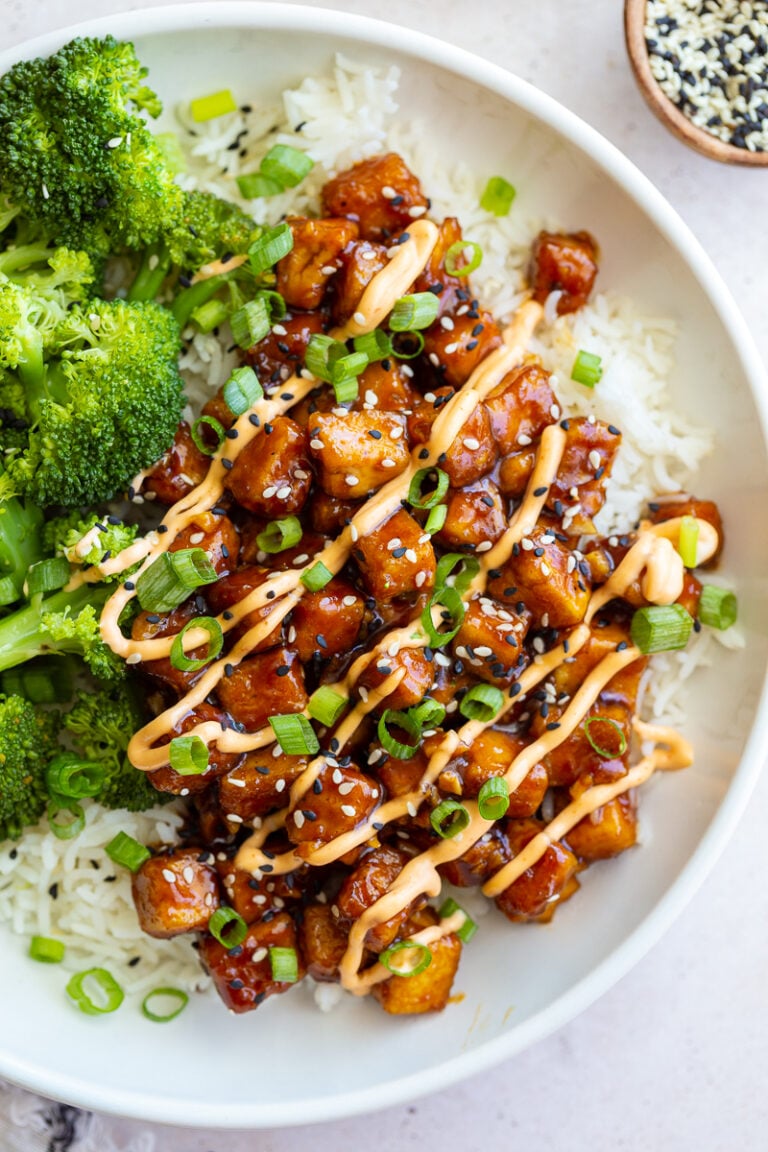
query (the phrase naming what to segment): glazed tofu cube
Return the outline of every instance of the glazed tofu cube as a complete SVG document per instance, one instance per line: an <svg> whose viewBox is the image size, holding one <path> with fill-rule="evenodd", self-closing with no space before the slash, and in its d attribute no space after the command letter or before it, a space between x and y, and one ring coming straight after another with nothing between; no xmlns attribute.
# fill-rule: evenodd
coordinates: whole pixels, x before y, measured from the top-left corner
<svg viewBox="0 0 768 1152"><path fill-rule="evenodd" d="M289 635L302 663L306 663L316 655L324 659L347 652L355 646L365 614L365 603L363 598L349 582L336 577L318 592L305 592L292 614Z"/></svg>
<svg viewBox="0 0 768 1152"><path fill-rule="evenodd" d="M432 543L416 520L402 508L368 535L360 537L353 554L359 565L367 587L378 602L386 602L402 595L428 591L434 583L436 564Z"/></svg>
<svg viewBox="0 0 768 1152"><path fill-rule="evenodd" d="M344 171L328 182L323 189L322 196L324 215L350 217L358 222L361 236L366 239L379 240L406 228L419 213L413 210L421 208L426 212L428 202L417 179L409 170L400 156L395 153L389 153L364 160Z"/></svg>
<svg viewBox="0 0 768 1152"><path fill-rule="evenodd" d="M308 452L307 432L287 416L278 416L261 430L240 453L227 477L227 487L239 504L250 511L269 519L299 512L303 507L309 493L312 473Z"/></svg>
<svg viewBox="0 0 768 1152"><path fill-rule="evenodd" d="M409 859L409 855L400 849L384 845L368 853L346 878L335 902L343 921L354 922L383 895L387 892ZM395 916L369 930L365 939L366 947L379 954L394 941L414 907L410 905Z"/></svg>
<svg viewBox="0 0 768 1152"><path fill-rule="evenodd" d="M166 615L141 611L135 618L131 626L131 635L134 640L141 641L176 635L196 616L200 614L194 600L190 599ZM168 657L142 661L142 671L172 686L181 694L186 693L191 685L203 674L203 670L193 671L185 671L175 668ZM203 647L189 651L189 656L195 659L202 658L207 648Z"/></svg>
<svg viewBox="0 0 768 1152"><path fill-rule="evenodd" d="M338 917L333 914L331 904L311 903L304 908L303 916L299 929L301 948L307 964L307 972L314 979L321 982L334 982L339 980L338 969L346 949L348 940L347 930L340 924Z"/></svg>
<svg viewBox="0 0 768 1152"><path fill-rule="evenodd" d="M492 469L498 456L498 451L491 433L490 416L483 405L478 405L470 415L458 435L446 450L438 465L447 474L452 488L463 488L478 481ZM417 403L408 421L408 432L412 444L426 443L431 438L433 423L454 391L447 387L441 387L425 394L421 402Z"/></svg>
<svg viewBox="0 0 768 1152"><path fill-rule="evenodd" d="M168 548L170 552L192 548L199 548L206 552L207 556L219 576L224 575L237 567L239 548L239 537L234 525L227 516L214 514L210 512L203 512L195 515L194 519L178 534Z"/></svg>
<svg viewBox="0 0 768 1152"><path fill-rule="evenodd" d="M199 449L192 439L190 426L182 419L178 426L173 443L150 470L145 480L144 491L154 493L157 500L164 504L171 505L197 487L206 476L211 462L209 457Z"/></svg>
<svg viewBox="0 0 768 1152"><path fill-rule="evenodd" d="M519 614L488 597L482 597L468 604L460 629L452 643L455 655L466 664L467 668L473 675L492 683L501 682L508 683L517 678L529 661L522 646L531 620L527 613Z"/></svg>
<svg viewBox="0 0 768 1152"><path fill-rule="evenodd" d="M242 759L242 753L229 753L221 751L215 740L208 745L208 766L204 774L182 775L168 765L155 770L149 774L152 784L158 791L171 793L175 795L194 795L205 791L217 777L235 768ZM171 730L167 738L161 740L160 743L165 743L203 723L215 723L226 729L229 723L226 712L207 703L202 703L189 711Z"/></svg>
<svg viewBox="0 0 768 1152"><path fill-rule="evenodd" d="M597 245L590 233L556 234L542 231L533 244L532 255L531 281L535 299L541 303L545 302L550 292L557 290L563 292L557 304L557 313L561 315L575 311L585 304L592 290L597 273Z"/></svg>
<svg viewBox="0 0 768 1152"><path fill-rule="evenodd" d="M420 702L429 692L434 680L434 664L426 656L422 648L403 648L394 656L382 655L366 668L359 680L359 684L368 691L376 689L394 673L403 670L405 674L393 692L383 699L382 708L397 710L404 710Z"/></svg>
<svg viewBox="0 0 768 1152"><path fill-rule="evenodd" d="M445 268L445 258L448 251L452 246L462 240L462 231L458 219L454 217L446 217L440 225L438 238L423 271L415 282L413 292L433 291L438 298L439 306L438 318L444 315L453 315L457 308L470 300L470 295L467 276L460 277L449 274Z"/></svg>
<svg viewBox="0 0 768 1152"><path fill-rule="evenodd" d="M442 544L450 549L469 546L476 548L490 542L495 543L507 528L504 503L497 487L491 480L485 478L476 484L464 489L450 491L448 496L446 521L438 536Z"/></svg>
<svg viewBox="0 0 768 1152"><path fill-rule="evenodd" d="M355 222L345 219L311 219L300 217L288 218L294 242L291 252L277 263L277 290L283 297L288 307L310 310L320 307L329 281L341 263L339 257L344 248L358 236L358 230Z"/></svg>
<svg viewBox="0 0 768 1152"><path fill-rule="evenodd" d="M405 430L405 418L393 413L379 413L371 411L350 411L344 416L332 414L319 414L310 424L310 450L318 468L318 481L327 494L341 498L365 496L400 474L408 467L410 456Z"/></svg>
<svg viewBox="0 0 768 1152"><path fill-rule="evenodd" d="M323 844L353 829L370 816L381 800L381 790L375 781L352 766L333 768L327 765L318 776L320 791L315 788L301 799L302 807L292 812L286 822L286 831L292 842L298 846L298 855L304 855L302 848L310 851L319 844Z"/></svg>
<svg viewBox="0 0 768 1152"><path fill-rule="evenodd" d="M526 746L528 742L505 732L491 728L479 733L468 750L449 764L447 770L458 768L462 781L462 794L469 797L476 797L484 783L491 778L504 775L518 755ZM510 793L510 804L507 815L511 817L520 818L534 815L542 802L548 786L547 771L541 763L534 766L514 792Z"/></svg>
<svg viewBox="0 0 768 1152"><path fill-rule="evenodd" d="M230 676L224 676L217 686L217 693L221 704L237 722L243 725L247 731L257 731L267 724L269 716L303 711L307 704L308 698L304 685L303 668L295 650L284 647L273 649L245 660L234 668Z"/></svg>
<svg viewBox="0 0 768 1152"><path fill-rule="evenodd" d="M358 309L363 293L375 275L388 264L387 250L384 245L371 242L367 239L352 243L342 255L340 259L341 267L334 279L333 289L334 295L332 310L333 318L337 324L344 325Z"/></svg>
<svg viewBox="0 0 768 1152"><path fill-rule="evenodd" d="M293 919L286 913L280 913L266 923L262 921L251 925L241 945L228 949L211 936L205 935L200 942L200 959L212 977L218 992L227 1007L235 1013L242 1013L254 1009L269 996L289 991L295 984L273 979L269 949L276 947L293 949L298 955L298 981L302 979L306 971L297 944L297 934Z"/></svg>
<svg viewBox="0 0 768 1152"><path fill-rule="evenodd" d="M523 602L532 615L534 627L559 629L574 626L582 621L588 605L591 589L591 582L587 571L582 571L572 550L561 543L551 531L537 527L513 549L513 554L504 566L499 576L490 580L488 587L491 595L508 604Z"/></svg>
<svg viewBox="0 0 768 1152"><path fill-rule="evenodd" d="M269 920L285 907L286 901L297 901L302 895L300 888L297 884L295 872L286 876L255 878L251 873L235 867L234 861L230 859L222 860L217 859L216 867L228 906L232 908L249 924L255 923L265 917Z"/></svg>
<svg viewBox="0 0 768 1152"><path fill-rule="evenodd" d="M255 817L261 817L276 808L286 806L291 786L304 770L309 762L307 757L287 755L283 752L275 758L272 747L247 754L241 766L218 780L219 803L224 816L233 831L242 825L251 825Z"/></svg>
<svg viewBox="0 0 768 1152"><path fill-rule="evenodd" d="M227 575L206 589L209 604L215 612L220 613L231 609L264 584L269 574L269 569L256 565L249 565ZM265 605L246 614L230 634L234 640L239 640L246 632L262 623L271 613L273 605ZM282 632L282 621L259 640L254 643L251 651L255 653L264 651L280 643Z"/></svg>
<svg viewBox="0 0 768 1152"><path fill-rule="evenodd" d="M399 1015L413 1015L442 1010L447 1005L461 955L461 942L455 934L449 934L428 945L432 958L430 965L420 974L408 977L392 976L382 983L374 986L373 994L387 1013ZM437 916L431 908L424 908L415 914L406 926L410 934L437 921Z"/></svg>
<svg viewBox="0 0 768 1152"><path fill-rule="evenodd" d="M365 411L392 412L406 412L411 410L416 400L416 394L402 365L399 361L388 359L370 364L359 378L359 397L354 407Z"/></svg>
<svg viewBox="0 0 768 1152"><path fill-rule="evenodd" d="M433 324L424 334L425 342L424 353L440 375L441 383L458 388L467 381L476 367L493 350L501 346L501 332L490 312L473 310L472 312L454 316L452 320L453 328L447 328L440 324Z"/></svg>
<svg viewBox="0 0 768 1152"><path fill-rule="evenodd" d="M218 878L215 869L199 860L199 849L179 849L167 854L154 856L144 862L132 878L132 892L141 928L145 933L156 938L169 938L188 932L205 930L211 916L220 903Z"/></svg>
<svg viewBox="0 0 768 1152"><path fill-rule="evenodd" d="M532 360L508 373L485 402L490 415L492 432L502 455L511 453L539 438L544 428L559 416L559 407L550 384L550 375L537 360Z"/></svg>
<svg viewBox="0 0 768 1152"><path fill-rule="evenodd" d="M496 904L507 917L514 922L534 920L545 922L551 919L557 904L568 898L579 887L576 873L579 869L579 863L573 852L561 841L556 841L549 846L538 861L496 897ZM531 819L521 820L509 820L505 823L512 859L544 828L544 823Z"/></svg>
<svg viewBox="0 0 768 1152"><path fill-rule="evenodd" d="M511 453L501 461L498 474L498 484L501 491L507 496L518 498L524 494L536 462L536 450L532 448L525 448L518 451Z"/></svg>
<svg viewBox="0 0 768 1152"><path fill-rule="evenodd" d="M555 481L551 484L547 506L560 517L563 531L577 536L594 531L593 519L602 507L605 499L605 485L611 471L614 458L621 442L621 435L614 426L583 418L572 418L564 422L567 426L566 444Z"/></svg>
<svg viewBox="0 0 768 1152"><path fill-rule="evenodd" d="M722 550L724 539L722 519L717 505L711 501L700 500L694 497L682 497L678 500L650 505L650 518L653 523L660 523L670 519L685 516L691 516L705 521L714 527L718 534L719 541L717 551L702 567L708 567L715 566Z"/></svg>
<svg viewBox="0 0 768 1152"><path fill-rule="evenodd" d="M567 837L569 846L582 861L593 861L613 857L633 846L637 838L637 818L636 805L631 795L621 795L595 811L581 821L569 832Z"/></svg>
<svg viewBox="0 0 768 1152"><path fill-rule="evenodd" d="M255 371L262 384L276 383L287 379L303 366L307 347L312 335L325 332L323 312L315 311L285 316L279 324L280 331L276 332L272 329L265 338L248 350L244 359Z"/></svg>
<svg viewBox="0 0 768 1152"><path fill-rule="evenodd" d="M441 875L451 884L457 887L475 887L481 885L510 860L511 855L506 835L502 826L497 823L458 858L441 864L438 869Z"/></svg>

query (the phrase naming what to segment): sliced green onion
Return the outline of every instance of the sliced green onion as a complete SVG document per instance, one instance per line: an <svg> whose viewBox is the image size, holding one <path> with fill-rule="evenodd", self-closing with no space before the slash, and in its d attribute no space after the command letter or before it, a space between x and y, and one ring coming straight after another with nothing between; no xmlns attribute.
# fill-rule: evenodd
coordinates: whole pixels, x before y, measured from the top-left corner
<svg viewBox="0 0 768 1152"><path fill-rule="evenodd" d="M251 244L248 251L251 268L257 275L269 269L292 250L294 244L293 235L290 227L287 223L283 222L273 228L266 229L258 239Z"/></svg>
<svg viewBox="0 0 768 1152"><path fill-rule="evenodd" d="M305 587L312 592L321 590L324 587L333 579L333 575L321 561L317 561L312 567L302 573L300 578Z"/></svg>
<svg viewBox="0 0 768 1152"><path fill-rule="evenodd" d="M465 615L465 608L459 592L455 588L447 587L441 587L436 590L430 598L421 614L421 624L429 639L430 647L439 648L444 646L452 640L458 633ZM447 631L438 631L435 627L432 617L432 608L439 605L446 609L452 620L454 627Z"/></svg>
<svg viewBox="0 0 768 1152"><path fill-rule="evenodd" d="M252 300L248 301L230 317L230 323L233 339L238 346L246 350L258 343L268 335L271 329L271 325L268 308L263 298L256 297Z"/></svg>
<svg viewBox="0 0 768 1152"><path fill-rule="evenodd" d="M443 504L432 509L426 521L424 528L425 532L432 535L441 530L445 523L447 518L447 506Z"/></svg>
<svg viewBox="0 0 768 1152"><path fill-rule="evenodd" d="M460 703L459 710L467 719L480 721L486 723L493 719L500 711L504 703L504 694L495 686L488 684L480 684L474 686L465 694Z"/></svg>
<svg viewBox="0 0 768 1152"><path fill-rule="evenodd" d="M118 1009L124 1000L124 992L110 972L105 969L97 967L73 975L66 987L67 995L75 1002L82 1012L91 1015L108 1014ZM86 987L86 982L96 986L94 990L97 994L100 1002L94 999Z"/></svg>
<svg viewBox="0 0 768 1152"><path fill-rule="evenodd" d="M693 619L679 603L666 606L650 606L641 608L635 611L631 624L631 637L633 644L645 654L682 649L686 647L693 625Z"/></svg>
<svg viewBox="0 0 768 1152"><path fill-rule="evenodd" d="M418 750L421 741L422 725L410 712L403 712L386 709L379 720L377 730L380 743L389 754L397 759L404 760L412 758ZM400 741L390 734L388 727L390 724L406 732L414 740L413 744L408 744Z"/></svg>
<svg viewBox="0 0 768 1152"><path fill-rule="evenodd" d="M126 868L133 873L137 872L142 865L151 857L150 851L142 844L124 831L120 831L105 847L106 853L113 862Z"/></svg>
<svg viewBox="0 0 768 1152"><path fill-rule="evenodd" d="M417 330L410 331L394 333L391 339L391 350L393 355L399 359L406 360L414 359L420 355L426 345L423 334Z"/></svg>
<svg viewBox="0 0 768 1152"><path fill-rule="evenodd" d="M202 123L229 113L237 111L237 104L230 90L225 89L194 99L190 103L190 109L192 120L197 123Z"/></svg>
<svg viewBox="0 0 768 1152"><path fill-rule="evenodd" d="M483 784L478 794L478 806L481 817L487 820L498 820L506 814L510 804L509 793L509 787L504 777L493 777Z"/></svg>
<svg viewBox="0 0 768 1152"><path fill-rule="evenodd" d="M247 934L248 928L246 922L232 907L221 906L214 911L208 922L208 930L221 945L228 949L236 947L242 943Z"/></svg>
<svg viewBox="0 0 768 1152"><path fill-rule="evenodd" d="M438 297L432 292L423 292L400 297L395 303L390 315L388 325L392 332L402 332L426 329L434 322L437 317L440 305Z"/></svg>
<svg viewBox="0 0 768 1152"><path fill-rule="evenodd" d="M66 803L63 798L55 797L48 801L47 810L50 830L58 839L67 840L75 838L83 829L86 823L85 812L79 803ZM63 813L67 813L72 818L62 823L58 818Z"/></svg>
<svg viewBox="0 0 768 1152"><path fill-rule="evenodd" d="M432 961L432 953L427 945L414 941L405 940L392 945L379 955L378 961L394 975L409 978L419 975L428 968Z"/></svg>
<svg viewBox="0 0 768 1152"><path fill-rule="evenodd" d="M287 315L287 307L284 297L276 291L268 289L260 289L257 293L257 298L263 301L266 306L270 319L272 323L282 320Z"/></svg>
<svg viewBox="0 0 768 1152"><path fill-rule="evenodd" d="M29 950L29 957L41 963L59 963L63 960L66 950L64 943L56 939L36 935L31 938Z"/></svg>
<svg viewBox="0 0 768 1152"><path fill-rule="evenodd" d="M278 982L293 983L298 982L298 956L295 948L289 947L273 946L268 949L272 979Z"/></svg>
<svg viewBox="0 0 768 1152"><path fill-rule="evenodd" d="M428 467L419 470L411 480L407 497L407 501L411 506L422 509L432 509L441 502L448 490L449 484L449 477L444 471L436 467ZM433 491L424 496L422 488L427 481L433 481L436 485Z"/></svg>
<svg viewBox="0 0 768 1152"><path fill-rule="evenodd" d="M171 665L178 670L185 672L194 672L200 670L217 657L220 653L223 647L224 638L221 626L215 618L202 616L191 619L174 638L170 654ZM208 633L209 638L207 650L202 657L198 658L187 657L184 648L184 637L189 630L196 627L203 629Z"/></svg>
<svg viewBox="0 0 768 1152"><path fill-rule="evenodd" d="M214 298L195 308L191 313L191 319L203 333L210 333L226 321L229 315L229 310L222 300Z"/></svg>
<svg viewBox="0 0 768 1152"><path fill-rule="evenodd" d="M592 748L601 758L610 759L622 756L627 748L627 739L620 725L612 718L600 716L594 716L585 720L583 725L586 738ZM606 725L613 729L618 735L618 749L613 749L606 748L597 742L590 730L593 725Z"/></svg>
<svg viewBox="0 0 768 1152"><path fill-rule="evenodd" d="M276 519L270 522L264 530L257 535L257 543L260 550L271 554L275 554L295 546L300 542L303 532L300 520L294 514L285 517Z"/></svg>
<svg viewBox="0 0 768 1152"><path fill-rule="evenodd" d="M333 381L333 363L347 355L346 347L342 342L324 334L314 333L310 338L305 353L305 365L312 375L329 383Z"/></svg>
<svg viewBox="0 0 768 1152"><path fill-rule="evenodd" d="M354 402L359 397L359 385L357 376L350 376L334 382L333 387L337 403L342 404Z"/></svg>
<svg viewBox="0 0 768 1152"><path fill-rule="evenodd" d="M573 365L571 373L571 379L587 387L593 387L601 380L603 372L601 356L580 349Z"/></svg>
<svg viewBox="0 0 768 1152"><path fill-rule="evenodd" d="M154 134L155 141L162 151L166 166L173 175L183 174L187 169L187 161L178 137L173 131Z"/></svg>
<svg viewBox="0 0 768 1152"><path fill-rule="evenodd" d="M444 265L446 271L450 276L461 277L468 275L480 266L483 254L481 246L475 242L464 240L460 240L451 245L445 254ZM467 252L471 249L471 256L467 258ZM460 264L459 260L467 262Z"/></svg>
<svg viewBox="0 0 768 1152"><path fill-rule="evenodd" d="M12 577L7 575L0 578L0 607L4 607L13 603L20 598L21 592L17 581Z"/></svg>
<svg viewBox="0 0 768 1152"><path fill-rule="evenodd" d="M244 199L267 198L281 193L285 190L283 184L276 180L268 177L261 172L242 174L235 179L239 190Z"/></svg>
<svg viewBox="0 0 768 1152"><path fill-rule="evenodd" d="M198 735L182 735L171 740L169 748L169 762L172 769L181 776L202 775L207 771L209 763L209 751L204 741Z"/></svg>
<svg viewBox="0 0 768 1152"><path fill-rule="evenodd" d="M730 628L736 622L738 615L738 607L736 595L729 590L718 586L706 584L702 588L699 603L698 615L702 623L708 626L723 630Z"/></svg>
<svg viewBox="0 0 768 1152"><path fill-rule="evenodd" d="M136 594L142 609L148 612L159 613L169 612L177 607L198 587L216 582L218 576L206 552L198 547L162 553L136 580Z"/></svg>
<svg viewBox="0 0 768 1152"><path fill-rule="evenodd" d="M190 430L191 438L200 452L207 456L213 456L218 451L226 436L225 430L219 421L210 415L201 415L193 423ZM211 428L217 439L216 445L212 447L207 444L201 434L200 429L203 425Z"/></svg>
<svg viewBox="0 0 768 1152"><path fill-rule="evenodd" d="M223 390L223 398L233 415L240 416L250 409L257 401L263 398L264 393L255 371L249 366L244 366L234 370L224 385Z"/></svg>
<svg viewBox="0 0 768 1152"><path fill-rule="evenodd" d="M500 175L489 178L480 200L480 205L482 209L498 217L507 215L516 196L516 188Z"/></svg>
<svg viewBox="0 0 768 1152"><path fill-rule="evenodd" d="M355 351L350 353L345 350L343 354L332 357L330 365L331 371L331 379L334 384L344 381L351 376L355 377L365 370L368 364L368 360L364 353Z"/></svg>
<svg viewBox="0 0 768 1152"><path fill-rule="evenodd" d="M86 760L73 752L62 752L53 757L47 766L45 774L46 784L49 794L70 799L80 799L98 795L103 786L106 775L105 765Z"/></svg>
<svg viewBox="0 0 768 1152"><path fill-rule="evenodd" d="M308 174L314 166L314 162L306 153L288 145L276 144L269 150L260 163L260 170L263 175L280 183L287 188L296 187Z"/></svg>
<svg viewBox="0 0 768 1152"><path fill-rule="evenodd" d="M363 353L366 357L369 363L380 361L392 355L392 346L390 338L386 332L378 328L353 338L353 346L355 351Z"/></svg>
<svg viewBox="0 0 768 1152"><path fill-rule="evenodd" d="M465 915L465 920L461 927L455 931L455 935L464 943L468 943L476 933L478 928L477 924L461 906L453 898L447 898L441 906L438 913L441 919L448 919L457 912L461 912Z"/></svg>
<svg viewBox="0 0 768 1152"><path fill-rule="evenodd" d="M479 571L479 561L474 557L456 553L446 553L438 563L435 575L435 587L439 589L445 586L454 588L461 593L466 591ZM463 566L460 572L454 574L454 570L461 564Z"/></svg>
<svg viewBox="0 0 768 1152"><path fill-rule="evenodd" d="M49 658L43 657L4 671L0 676L0 691L8 695L17 695L22 696L31 702L40 704L61 703L71 700L74 684L74 673L72 660L68 657L57 656Z"/></svg>
<svg viewBox="0 0 768 1152"><path fill-rule="evenodd" d="M69 561L64 557L53 557L39 562L30 567L27 573L26 582L29 597L60 589L68 583L71 575L71 567Z"/></svg>
<svg viewBox="0 0 768 1152"><path fill-rule="evenodd" d="M439 727L445 718L446 710L443 704L429 697L425 697L419 704L409 709L409 713L424 731Z"/></svg>
<svg viewBox="0 0 768 1152"><path fill-rule="evenodd" d="M462 832L470 824L470 815L467 809L459 802L451 798L446 798L430 812L430 822L433 829L441 838L450 839Z"/></svg>
<svg viewBox="0 0 768 1152"><path fill-rule="evenodd" d="M308 719L300 714L282 714L269 717L269 723L276 739L285 754L290 755L304 755L317 753L320 747L317 736Z"/></svg>
<svg viewBox="0 0 768 1152"><path fill-rule="evenodd" d="M189 1002L189 995L182 990L171 987L163 987L152 990L147 994L142 1002L142 1013L149 1021L162 1023L172 1021L182 1012ZM172 1002L173 1007L166 1006L165 1011L158 1011L150 1006L156 1000L167 1003L168 999Z"/></svg>
<svg viewBox="0 0 768 1152"><path fill-rule="evenodd" d="M681 518L678 546L678 551L685 567L691 569L696 568L697 554L697 548L699 533L699 524L697 519L692 516L686 515Z"/></svg>
<svg viewBox="0 0 768 1152"><path fill-rule="evenodd" d="M332 727L337 721L348 705L348 699L325 684L316 689L309 699L308 708L311 717L326 727Z"/></svg>

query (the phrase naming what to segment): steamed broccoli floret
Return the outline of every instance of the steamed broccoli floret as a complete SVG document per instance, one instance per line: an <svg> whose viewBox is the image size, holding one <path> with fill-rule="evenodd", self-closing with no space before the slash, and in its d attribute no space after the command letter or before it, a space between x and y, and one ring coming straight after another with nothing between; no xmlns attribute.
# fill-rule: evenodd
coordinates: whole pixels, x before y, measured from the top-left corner
<svg viewBox="0 0 768 1152"><path fill-rule="evenodd" d="M141 112L155 118L162 109L157 95L143 83L148 70L140 66L132 44L107 38L77 38L49 57L16 63L0 80L0 138L5 142L0 156L0 183L10 205L16 205L58 242L99 255L113 254L123 247L141 249L158 239L178 221L182 194Z"/></svg>
<svg viewBox="0 0 768 1152"><path fill-rule="evenodd" d="M104 517L94 513L83 515L78 509L67 515L53 518L44 524L42 534L43 546L47 554L63 556L76 566L92 566L100 563L107 557L115 556L135 541L139 526L122 523L113 517ZM131 570L125 569L115 575L103 577L103 582L107 583L125 578Z"/></svg>
<svg viewBox="0 0 768 1152"><path fill-rule="evenodd" d="M99 615L110 591L103 585L85 584L71 591L59 591L45 598L37 598L0 620L0 671L16 666L43 654L70 654L78 656L86 663L94 675L103 680L112 681L120 680L125 674L125 664L101 639L99 628Z"/></svg>
<svg viewBox="0 0 768 1152"><path fill-rule="evenodd" d="M21 597L25 578L29 567L41 559L43 554L41 539L42 514L37 507L12 497L7 499L0 498L0 607L12 604ZM0 465L0 493L5 478Z"/></svg>
<svg viewBox="0 0 768 1152"><path fill-rule="evenodd" d="M80 693L73 708L63 718L64 728L69 732L78 751L90 761L105 766L106 775L102 789L94 798L106 807L134 811L144 810L171 798L158 793L149 780L147 774L133 767L127 759L126 750L132 734L144 725L145 718L130 685L126 683L109 690L105 689L92 694Z"/></svg>
<svg viewBox="0 0 768 1152"><path fill-rule="evenodd" d="M146 251L141 265L128 294L129 300L150 300L155 298L172 268L176 267L189 274L206 264L228 256L245 253L261 230L250 217L236 205L207 192L184 192L182 210L178 223L164 238Z"/></svg>
<svg viewBox="0 0 768 1152"><path fill-rule="evenodd" d="M45 770L49 760L57 750L56 732L59 722L55 714L40 711L25 699L14 695L0 696L0 841L18 837L25 826L35 824L44 812L48 798L45 780Z"/></svg>
<svg viewBox="0 0 768 1152"><path fill-rule="evenodd" d="M178 369L179 334L177 322L169 312L158 305L96 300L70 309L56 329L53 350L33 372L30 364L25 371L25 401L30 427L24 448L6 457L6 468L12 489L42 506L92 504L112 497L135 474L155 461L172 442L182 408L182 383ZM5 425L0 430L0 449L7 447ZM11 447L19 448L17 429Z"/></svg>

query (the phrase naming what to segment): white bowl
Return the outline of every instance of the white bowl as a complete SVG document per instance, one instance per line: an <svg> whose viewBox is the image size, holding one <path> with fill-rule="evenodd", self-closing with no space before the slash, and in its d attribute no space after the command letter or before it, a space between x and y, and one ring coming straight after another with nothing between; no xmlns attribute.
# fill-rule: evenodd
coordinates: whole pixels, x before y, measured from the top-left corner
<svg viewBox="0 0 768 1152"><path fill-rule="evenodd" d="M678 407L717 429L717 449L703 469L696 491L717 498L728 528L724 572L737 582L748 647L697 675L687 733L697 746L696 766L647 786L641 807L644 847L588 872L583 890L547 927L512 928L502 917L489 916L463 959L456 987L465 998L434 1018L392 1019L368 1002L347 1002L331 1015L319 1013L299 990L241 1018L228 1015L215 997L199 1000L173 1024L157 1031L134 1012L97 1020L76 1013L61 994L57 975L27 961L23 940L2 934L3 979L0 985L0 1075L50 1096L91 1108L184 1125L255 1127L318 1121L383 1107L446 1086L509 1057L568 1021L621 977L667 928L715 861L750 793L768 745L766 594L768 590L768 536L761 530L768 499L765 432L768 389L759 357L727 291L693 236L646 178L598 134L533 87L483 60L414 32L340 13L280 5L218 2L124 14L52 34L0 55L1 72L19 58L48 53L75 34L105 34L132 39L166 103L228 86L249 99L275 95L310 72L326 69L337 49L360 59L398 64L403 72L401 104L409 116L424 116L445 143L446 158L462 156L485 172L526 169L521 205L598 235L604 255L602 283L634 297L646 311L675 317L682 325L673 393Z"/></svg>

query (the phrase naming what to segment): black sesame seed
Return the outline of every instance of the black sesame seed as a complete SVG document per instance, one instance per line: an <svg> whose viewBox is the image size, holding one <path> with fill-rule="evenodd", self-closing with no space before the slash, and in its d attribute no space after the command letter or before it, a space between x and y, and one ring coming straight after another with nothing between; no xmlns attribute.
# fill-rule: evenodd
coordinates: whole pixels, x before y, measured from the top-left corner
<svg viewBox="0 0 768 1152"><path fill-rule="evenodd" d="M546 494L548 490L547 486L541 486L534 490L533 495L536 497L540 497Z"/></svg>
<svg viewBox="0 0 768 1152"><path fill-rule="evenodd" d="M256 766L254 770L259 774L264 776L268 775L270 770L268 766L262 765L258 765L260 766Z"/></svg>
<svg viewBox="0 0 768 1152"><path fill-rule="evenodd" d="M368 431L370 437L376 440L380 440L382 437L382 432L376 429L372 429Z"/></svg>
<svg viewBox="0 0 768 1152"><path fill-rule="evenodd" d="M259 869L264 873L270 873L274 871L274 866L270 864L262 864Z"/></svg>
<svg viewBox="0 0 768 1152"><path fill-rule="evenodd" d="M225 675L228 679L233 675L234 671L234 667L231 663L226 663L224 671L225 671Z"/></svg>
<svg viewBox="0 0 768 1152"><path fill-rule="evenodd" d="M133 581L127 580L124 583L124 588L129 591L134 591L136 586Z"/></svg>
<svg viewBox="0 0 768 1152"><path fill-rule="evenodd" d="M139 964L141 960L141 956L136 956L131 958L128 962L128 966L133 968Z"/></svg>
<svg viewBox="0 0 768 1152"><path fill-rule="evenodd" d="M264 423L264 433L269 436L273 430L273 425L270 423Z"/></svg>
<svg viewBox="0 0 768 1152"><path fill-rule="evenodd" d="M231 460L224 458L221 462L225 470L231 470L233 466L233 462Z"/></svg>
<svg viewBox="0 0 768 1152"><path fill-rule="evenodd" d="M282 677L286 675L290 672L290 665L282 665L276 669L276 674L278 677Z"/></svg>
<svg viewBox="0 0 768 1152"><path fill-rule="evenodd" d="M53 883L48 890L49 896L54 900L58 898L59 891L59 887L58 883ZM16 849L13 849L10 855L12 859L15 859L17 855Z"/></svg>

